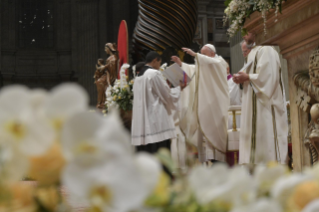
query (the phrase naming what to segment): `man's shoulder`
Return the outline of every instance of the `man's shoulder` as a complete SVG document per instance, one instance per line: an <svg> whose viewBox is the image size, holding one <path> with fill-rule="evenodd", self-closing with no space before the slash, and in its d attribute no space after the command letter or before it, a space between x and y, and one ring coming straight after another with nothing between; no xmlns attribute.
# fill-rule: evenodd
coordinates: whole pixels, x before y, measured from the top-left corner
<svg viewBox="0 0 319 212"><path fill-rule="evenodd" d="M257 46L257 51L260 52L277 52L275 48L272 46Z"/></svg>
<svg viewBox="0 0 319 212"><path fill-rule="evenodd" d="M146 76L150 77L155 76L160 74L161 73L157 70L152 68L150 68L146 70L144 74Z"/></svg>

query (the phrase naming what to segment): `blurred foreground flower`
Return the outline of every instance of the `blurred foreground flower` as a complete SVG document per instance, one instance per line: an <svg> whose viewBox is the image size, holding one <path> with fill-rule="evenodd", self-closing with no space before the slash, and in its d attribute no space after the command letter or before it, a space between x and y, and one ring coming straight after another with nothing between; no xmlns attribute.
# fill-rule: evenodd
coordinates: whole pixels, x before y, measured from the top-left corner
<svg viewBox="0 0 319 212"><path fill-rule="evenodd" d="M60 181L60 176L63 168L65 164L65 160L62 154L61 147L59 143L55 142L51 148L44 154L40 156L35 157L31 157L29 160L30 162L30 166L29 171L27 176L35 180L40 184L38 185L58 185Z"/></svg>
<svg viewBox="0 0 319 212"><path fill-rule="evenodd" d="M210 168L204 167L203 166L195 167L191 172L189 178L189 182L198 202L202 205L210 204L214 204L223 205L225 210L250 203L255 200L256 194L256 187L251 177L246 169L242 167L237 167L230 169L225 165L221 164L218 164Z"/></svg>
<svg viewBox="0 0 319 212"><path fill-rule="evenodd" d="M314 181L307 181L302 183L297 186L296 187L288 200L288 207L290 210L291 211L300 211L306 207L309 203L316 199L319 199L319 186L318 182Z"/></svg>
<svg viewBox="0 0 319 212"><path fill-rule="evenodd" d="M19 182L12 184L8 185L8 191L7 195L8 199L6 202L0 202L0 211L7 212L33 212L37 211L37 205L33 198L34 194L34 185L26 183L20 182Z"/></svg>
<svg viewBox="0 0 319 212"><path fill-rule="evenodd" d="M270 194L270 190L276 181L281 177L285 175L288 175L288 167L278 164L274 164L269 166L268 167L264 165L257 165L255 168L254 175L254 179L258 187L258 192L259 196L267 196Z"/></svg>
<svg viewBox="0 0 319 212"><path fill-rule="evenodd" d="M2 89L0 93L0 140L18 149L24 154L29 155L39 155L45 152L52 144L54 137L54 132L47 122L47 120L42 117L36 115L31 99L31 91L27 88L23 86L9 86Z"/></svg>
<svg viewBox="0 0 319 212"><path fill-rule="evenodd" d="M263 198L261 199L260 199L255 202L248 205L236 208L230 211L232 212L282 212L282 208L281 207L276 201L268 199Z"/></svg>
<svg viewBox="0 0 319 212"><path fill-rule="evenodd" d="M78 114L69 119L65 124L62 135L62 143L66 154L69 161L62 176L63 183L74 198L81 202L85 202L91 207L92 211L104 211L125 212L141 207L146 198L154 188L159 178L160 168L159 162L149 155L145 154L135 156L129 141L129 137L121 125L121 122L117 113L112 113L104 118L100 114L87 112Z"/></svg>
<svg viewBox="0 0 319 212"><path fill-rule="evenodd" d="M62 129L64 122L73 115L79 112L87 111L89 103L89 97L86 91L80 86L74 83L64 83L54 88L50 93L44 104L44 108L45 112L51 123L58 132Z"/></svg>

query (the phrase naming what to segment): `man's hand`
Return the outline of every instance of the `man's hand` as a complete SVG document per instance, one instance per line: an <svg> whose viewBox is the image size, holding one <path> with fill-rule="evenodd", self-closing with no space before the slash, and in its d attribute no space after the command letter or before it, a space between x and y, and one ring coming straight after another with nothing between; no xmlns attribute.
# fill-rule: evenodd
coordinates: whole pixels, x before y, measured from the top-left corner
<svg viewBox="0 0 319 212"><path fill-rule="evenodd" d="M248 81L249 81L249 75L243 72L238 72L238 73L233 75L233 80L236 84L240 84L245 82Z"/></svg>
<svg viewBox="0 0 319 212"><path fill-rule="evenodd" d="M186 86L187 86L187 85L186 81L185 83L182 81L180 81L180 86L182 91Z"/></svg>
<svg viewBox="0 0 319 212"><path fill-rule="evenodd" d="M182 66L182 63L179 57L175 56L172 56L171 59L171 61L176 63L180 66Z"/></svg>
<svg viewBox="0 0 319 212"><path fill-rule="evenodd" d="M196 53L190 49L188 48L183 47L182 50L186 53L194 57L196 56Z"/></svg>

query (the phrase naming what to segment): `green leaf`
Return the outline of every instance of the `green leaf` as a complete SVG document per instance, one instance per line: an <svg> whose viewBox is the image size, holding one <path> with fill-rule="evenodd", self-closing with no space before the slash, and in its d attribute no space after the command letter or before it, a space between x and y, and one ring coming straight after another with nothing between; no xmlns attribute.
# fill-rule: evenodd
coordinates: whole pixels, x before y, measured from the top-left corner
<svg viewBox="0 0 319 212"><path fill-rule="evenodd" d="M243 36L244 36L248 34L248 33L247 29L243 28L242 27L241 34Z"/></svg>
<svg viewBox="0 0 319 212"><path fill-rule="evenodd" d="M167 167L170 172L173 173L173 170L174 172L176 167L174 162L171 156L171 154L169 150L165 148L161 148L161 150L160 148L156 155L157 157L163 165Z"/></svg>
<svg viewBox="0 0 319 212"><path fill-rule="evenodd" d="M232 0L225 0L224 4L225 4L226 7L228 7L228 6Z"/></svg>

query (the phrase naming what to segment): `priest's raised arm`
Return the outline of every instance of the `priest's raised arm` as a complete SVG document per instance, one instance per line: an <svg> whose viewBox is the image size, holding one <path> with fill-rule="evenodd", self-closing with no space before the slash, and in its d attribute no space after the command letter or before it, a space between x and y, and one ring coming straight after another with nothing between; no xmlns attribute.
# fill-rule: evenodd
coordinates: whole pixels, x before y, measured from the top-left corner
<svg viewBox="0 0 319 212"><path fill-rule="evenodd" d="M181 65L183 69L191 77L193 76L192 80L187 89L183 91L181 96L182 108L185 112L181 119L180 126L187 138L191 140L197 145L200 161L214 160L225 161L225 156L227 140L227 122L229 102L229 96L227 80L227 64L222 57L217 55L214 45L207 44L201 49L201 53L195 53L189 49L183 48L185 52L195 57L195 65L190 65L180 62L179 58L175 57L171 57L173 61ZM193 135L197 132L197 136Z"/></svg>

